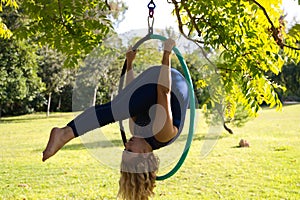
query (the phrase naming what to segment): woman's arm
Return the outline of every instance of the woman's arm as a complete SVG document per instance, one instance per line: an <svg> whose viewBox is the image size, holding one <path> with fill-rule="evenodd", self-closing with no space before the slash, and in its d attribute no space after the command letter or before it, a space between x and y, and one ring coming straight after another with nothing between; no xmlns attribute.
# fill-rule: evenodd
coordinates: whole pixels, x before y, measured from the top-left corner
<svg viewBox="0 0 300 200"><path fill-rule="evenodd" d="M127 65L126 72L126 83L125 81L126 86L135 78L133 69L132 68L133 60L134 60L136 55L136 51L133 51L131 46L130 48L129 46L129 48L126 54Z"/></svg>
<svg viewBox="0 0 300 200"><path fill-rule="evenodd" d="M164 50L162 62L162 67L159 75L157 89L157 104L159 104L156 110L156 114L155 116L153 130L156 135L155 136L156 139L161 142L166 142L170 140L177 134L178 130L173 124L173 119L171 107L171 98L170 100L171 92L171 68L170 64L171 54L172 49L175 45L174 40L168 39L164 44Z"/></svg>

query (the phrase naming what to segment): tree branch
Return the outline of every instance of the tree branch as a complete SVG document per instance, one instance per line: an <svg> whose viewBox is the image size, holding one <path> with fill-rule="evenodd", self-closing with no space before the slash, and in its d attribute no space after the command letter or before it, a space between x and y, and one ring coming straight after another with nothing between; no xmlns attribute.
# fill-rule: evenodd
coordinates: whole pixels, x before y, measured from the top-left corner
<svg viewBox="0 0 300 200"><path fill-rule="evenodd" d="M105 0L105 2L106 6L110 9L108 10L111 10L111 7L108 1L109 0Z"/></svg>
<svg viewBox="0 0 300 200"><path fill-rule="evenodd" d="M223 111L221 110L220 109L217 105L216 108L216 109L218 113L222 120L222 124L225 130L231 134L234 134L232 130L226 125L226 122L223 115Z"/></svg>
<svg viewBox="0 0 300 200"><path fill-rule="evenodd" d="M208 25L214 29L216 29L219 27L214 26L208 21L203 18L204 16L204 15L199 18L192 15L191 12L187 6L186 2L185 0L181 0L181 2L177 2L176 0L172 0L175 7L177 18L180 18L178 3L181 3L183 6L185 11L186 11L192 25L190 32L193 28L195 29L198 35L198 37L201 37L202 33L202 32L199 28L197 24L197 21L200 20L204 23ZM227 46L223 43L221 41L220 45L224 47L227 51L228 50ZM204 42L202 41L197 40L197 42L204 44ZM181 28L182 32L183 30L183 28L182 28L184 24L183 25L181 21ZM219 36L222 37L222 35ZM177 10L176 8L177 6Z"/></svg>
<svg viewBox="0 0 300 200"><path fill-rule="evenodd" d="M183 6L189 18L192 25L192 27L190 31L191 31L194 27L199 37L201 37L201 35L202 31L198 28L196 20L199 20L199 18L195 18L191 13L188 7L187 8L186 0L176 1L178 0L167 0L168 3L173 3L175 7L175 11L179 26L179 31L187 37L189 37L184 33L183 28L184 24L182 22L180 15L180 9L178 4L181 3ZM269 23L271 26L270 31L272 32L272 36L278 45L283 49L284 47L289 48L295 50L300 50L300 48L291 46L284 43L284 41L281 35L281 31L280 27L276 28L274 24L270 18L266 10L259 2L255 0L250 0L254 3L262 10ZM211 26L212 28L216 28L217 27L213 27L206 21L203 22ZM225 45L222 42L221 44L225 49L227 49ZM197 42L201 43L205 43L202 41L197 40Z"/></svg>
<svg viewBox="0 0 300 200"><path fill-rule="evenodd" d="M64 20L62 14L61 4L61 0L58 0L58 6L60 19L64 26Z"/></svg>
<svg viewBox="0 0 300 200"><path fill-rule="evenodd" d="M300 48L294 47L284 44L283 45L283 46L294 50L300 50Z"/></svg>
<svg viewBox="0 0 300 200"><path fill-rule="evenodd" d="M65 23L65 21L62 13L62 9L61 0L58 0L58 4L59 16L61 23L67 30L70 34L75 35L75 33L73 29L72 31L72 27Z"/></svg>
<svg viewBox="0 0 300 200"><path fill-rule="evenodd" d="M180 10L178 4L179 3L175 0L172 0L173 5L174 3L175 8L175 12L178 22L179 30L181 34L182 34L186 37L188 36L184 33L183 29L183 25L180 15Z"/></svg>
<svg viewBox="0 0 300 200"><path fill-rule="evenodd" d="M172 0L173 5L174 3L175 9L175 13L177 17L179 26L179 30L182 35L188 40L192 41L193 42L198 46L202 53L202 54L205 58L211 65L212 67L213 65L216 74L218 74L218 70L217 72L218 67L208 58L207 54L202 46L198 45L203 42L201 42L201 41L193 39L189 37L184 33L183 28L183 24L181 20L180 13L179 5L177 4L180 3L175 0Z"/></svg>
<svg viewBox="0 0 300 200"><path fill-rule="evenodd" d="M167 1L169 2L167 3L173 3L175 7L175 12L178 22L179 29L180 33L184 35L187 39L191 40L196 43L204 44L204 41L196 40L192 39L187 35L184 33L183 27L184 25L182 22L180 15L180 9L178 4L181 3L176 1L177 0L172 0L172 2ZM198 29L196 29L198 33L199 38L200 37L199 35L199 31L201 33L197 26L195 27L195 21L193 20L193 26ZM191 19L193 19L195 18L191 17ZM192 32L192 30L189 31ZM190 17L190 12L189 15Z"/></svg>
<svg viewBox="0 0 300 200"><path fill-rule="evenodd" d="M192 25L196 30L198 34L199 37L201 37L202 33L202 31L200 30L195 22L195 17L193 17L186 4L184 3L182 3L184 7L184 8L187 12L188 16L191 20Z"/></svg>
<svg viewBox="0 0 300 200"><path fill-rule="evenodd" d="M266 10L260 3L255 0L252 0L263 12L271 26L272 35L277 44L283 49L285 47L290 48L294 50L300 50L300 48L294 47L284 44L283 40L284 39L280 37L281 33L279 32L281 32L280 28L276 28L273 23L268 14Z"/></svg>

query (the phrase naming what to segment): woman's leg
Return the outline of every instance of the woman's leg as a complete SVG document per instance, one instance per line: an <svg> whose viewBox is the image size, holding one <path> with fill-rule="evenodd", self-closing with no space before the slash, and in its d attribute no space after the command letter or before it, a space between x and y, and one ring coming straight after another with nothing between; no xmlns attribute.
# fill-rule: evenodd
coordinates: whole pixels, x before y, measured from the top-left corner
<svg viewBox="0 0 300 200"><path fill-rule="evenodd" d="M47 145L44 151L43 152L43 156L42 161L44 161L51 157L69 141L75 137L73 131L70 127L67 126L63 128L53 128L51 131L49 140Z"/></svg>
<svg viewBox="0 0 300 200"><path fill-rule="evenodd" d="M156 68L147 70L134 80L116 96L112 102L105 104L89 108L83 112L73 120L67 124L67 126L63 128L56 128L52 129L48 143L43 153L43 161L47 160L48 158L52 156L68 142L72 139L97 128L107 125L107 124L122 120L127 119L134 116L139 113L148 111L152 105L156 104L157 88L155 82L157 78L159 72L159 68Z"/></svg>
<svg viewBox="0 0 300 200"><path fill-rule="evenodd" d="M50 137L46 148L43 153L43 161L47 160L48 158L52 156L70 140L87 132L116 121L123 120L136 115L139 113L144 113L149 111L150 107L157 103L157 84L152 84L152 81L146 80L156 77L159 72L159 68L156 69L141 75L140 78L135 79L131 85L123 90L112 102L105 104L92 107L86 110L69 123L63 128L53 128L50 134ZM173 118L173 124L181 131L183 122L184 120L188 102L188 95L187 86L184 77L177 72L172 72L172 78L171 107Z"/></svg>
<svg viewBox="0 0 300 200"><path fill-rule="evenodd" d="M46 147L44 151L43 152L43 156L42 160L44 161L51 157L52 156L59 150L68 142L74 138L84 133L99 127L99 123L96 119L95 115L95 111L98 107L99 111L99 112L103 112L103 114L109 113L110 105L110 103L102 105L100 105L95 107L91 107L86 110L69 123L65 127L61 128L54 127L51 131L50 136ZM107 118L102 118L105 119Z"/></svg>

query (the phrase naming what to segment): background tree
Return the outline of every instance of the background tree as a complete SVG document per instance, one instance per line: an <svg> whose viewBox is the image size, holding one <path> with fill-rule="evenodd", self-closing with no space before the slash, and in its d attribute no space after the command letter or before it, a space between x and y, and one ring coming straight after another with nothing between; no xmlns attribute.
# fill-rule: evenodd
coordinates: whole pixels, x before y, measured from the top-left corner
<svg viewBox="0 0 300 200"><path fill-rule="evenodd" d="M280 94L282 100L288 102L295 102L295 101L299 102L300 100L300 63L297 65L293 63L291 63L284 66L282 71L280 74L276 75L274 75L270 74L270 75L274 80L282 85L286 88L286 91L281 93Z"/></svg>
<svg viewBox="0 0 300 200"><path fill-rule="evenodd" d="M98 46L89 54L81 65L79 70L77 74L75 88L74 92L73 110L81 110L94 105L97 103L104 103L110 100L113 95L113 91L116 91L117 86L119 78L119 72L121 68L121 64L118 58L120 54L121 49L121 45L118 41L114 42L110 40L112 46L108 46L104 44ZM115 45L118 47L113 47Z"/></svg>
<svg viewBox="0 0 300 200"><path fill-rule="evenodd" d="M43 99L40 94L43 90L44 86L41 80L37 75L38 66L36 60L36 56L33 52L32 48L29 44L24 41L17 41L10 39L1 39L0 42L0 109L0 115L1 117L1 112L5 115L10 115L23 114L28 112L33 111L34 107L38 106L42 103Z"/></svg>
<svg viewBox="0 0 300 200"><path fill-rule="evenodd" d="M44 100L41 93L44 89L44 86L40 78L37 76L38 66L36 61L37 57L35 54L36 48L27 40L18 40L14 37L10 37L9 39L5 38L0 39L0 111L5 115L13 115L31 112L37 107L41 106ZM13 32L20 22L20 19L14 9L5 6L0 14L3 24L4 22L9 29Z"/></svg>
<svg viewBox="0 0 300 200"><path fill-rule="evenodd" d="M61 53L58 52L52 49L47 46L43 46L45 47L40 48L37 54L41 57L38 61L39 68L39 72L38 73L44 83L45 83L46 87L45 93L46 93L48 98L47 103L47 116L49 116L50 112L52 94L61 92L61 89L70 82L70 70L66 68L63 68L64 58Z"/></svg>
<svg viewBox="0 0 300 200"><path fill-rule="evenodd" d="M52 94L58 97L57 104L61 106L61 91L64 87L64 94L69 94L66 88L72 89L72 83L67 84L70 86L63 87L68 79L63 80L66 70L61 68L62 64L74 68L78 67L77 62L88 54L93 48L99 44L109 31L113 31L111 24L117 24L123 17L124 12L126 8L123 2L117 1L109 1L111 2L97 0L88 2L81 0L72 1L64 0L59 0L54 2L44 1L23 1L19 2L19 8L14 0L5 0L0 3L0 11L2 11L2 2L7 6L11 6L19 11L11 9L15 17L20 19L18 23L14 23L14 27L10 26L6 33L10 33L9 28L13 31L15 38L21 39L25 38L35 45L44 46L38 53L40 55L44 54L39 61L41 68L38 73L43 79L47 85L47 90L48 104L47 112L49 115ZM64 75L57 76L58 71ZM71 103L72 98L67 102ZM0 27L1 32L4 28Z"/></svg>

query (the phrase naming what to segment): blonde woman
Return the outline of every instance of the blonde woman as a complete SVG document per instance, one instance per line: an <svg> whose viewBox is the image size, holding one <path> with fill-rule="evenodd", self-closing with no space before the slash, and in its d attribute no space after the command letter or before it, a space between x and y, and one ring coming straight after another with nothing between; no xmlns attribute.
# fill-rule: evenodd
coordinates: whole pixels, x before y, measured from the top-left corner
<svg viewBox="0 0 300 200"><path fill-rule="evenodd" d="M131 138L125 145L125 149L123 152L121 166L121 177L119 183L119 188L118 197L127 200L144 200L154 195L155 181L159 163L158 159L153 153L154 150L161 148L173 142L179 135L182 129L189 100L188 87L185 78L175 69L170 67L171 51L175 44L174 40L169 39L164 42L164 50L161 66L154 66L149 68L135 78L133 71L133 62L136 55L135 51L130 50L126 53L127 63L126 86L111 102L89 108L82 113L62 128L53 128L46 148L43 152L43 162L51 157L69 141L74 138L82 135L92 130L120 120L129 119L129 127L132 134Z"/></svg>

